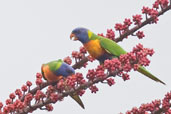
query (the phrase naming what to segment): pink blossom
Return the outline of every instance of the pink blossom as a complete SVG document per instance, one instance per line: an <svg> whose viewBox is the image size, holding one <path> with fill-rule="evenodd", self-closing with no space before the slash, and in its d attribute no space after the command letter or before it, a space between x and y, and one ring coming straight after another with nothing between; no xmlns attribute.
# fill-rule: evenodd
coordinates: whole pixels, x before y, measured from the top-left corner
<svg viewBox="0 0 171 114"><path fill-rule="evenodd" d="M130 79L128 74L126 73L122 73L122 79L125 81Z"/></svg>
<svg viewBox="0 0 171 114"><path fill-rule="evenodd" d="M76 84L76 77L74 75L72 76L67 77L65 81L67 85L68 86L72 88L74 88Z"/></svg>
<svg viewBox="0 0 171 114"><path fill-rule="evenodd" d="M53 106L50 104L49 104L45 106L47 111L53 111Z"/></svg>
<svg viewBox="0 0 171 114"><path fill-rule="evenodd" d="M136 34L139 39L141 39L146 36L144 35L143 31L138 31Z"/></svg>
<svg viewBox="0 0 171 114"><path fill-rule="evenodd" d="M103 33L99 33L101 34L96 34L99 36L105 37Z"/></svg>
<svg viewBox="0 0 171 114"><path fill-rule="evenodd" d="M85 62L83 66L85 69L88 64L87 61L86 64Z"/></svg>
<svg viewBox="0 0 171 114"><path fill-rule="evenodd" d="M115 28L116 31L120 31L123 30L123 25L120 23L116 23L114 28Z"/></svg>
<svg viewBox="0 0 171 114"><path fill-rule="evenodd" d="M150 9L149 15L154 18L156 18L158 15L158 11L154 9Z"/></svg>
<svg viewBox="0 0 171 114"><path fill-rule="evenodd" d="M83 84L85 84L87 81L84 79L83 79L78 83Z"/></svg>
<svg viewBox="0 0 171 114"><path fill-rule="evenodd" d="M36 101L40 100L42 98L46 97L46 96L41 90L37 90L37 91L34 97Z"/></svg>
<svg viewBox="0 0 171 114"><path fill-rule="evenodd" d="M36 85L39 85L40 86L43 82L41 78L37 78L36 81Z"/></svg>
<svg viewBox="0 0 171 114"><path fill-rule="evenodd" d="M26 85L30 87L31 85L32 87L32 82L28 81L27 80Z"/></svg>
<svg viewBox="0 0 171 114"><path fill-rule="evenodd" d="M127 18L125 18L124 22L124 26L125 24L128 28L132 23L131 20Z"/></svg>
<svg viewBox="0 0 171 114"><path fill-rule="evenodd" d="M27 93L24 99L24 103L26 104L30 104L31 100L33 99L33 95L31 93Z"/></svg>
<svg viewBox="0 0 171 114"><path fill-rule="evenodd" d="M36 76L36 78L40 78L41 79L42 78L42 74L41 73L37 73Z"/></svg>
<svg viewBox="0 0 171 114"><path fill-rule="evenodd" d="M76 73L75 75L77 83L80 84L82 83L82 80L84 80L83 74L81 73Z"/></svg>
<svg viewBox="0 0 171 114"><path fill-rule="evenodd" d="M14 102L14 107L17 109L23 109L24 107L24 103L22 102L18 99Z"/></svg>
<svg viewBox="0 0 171 114"><path fill-rule="evenodd" d="M169 110L171 103L170 104L171 98L171 91L170 93L168 92L165 96L165 97L162 101L162 106L165 111Z"/></svg>
<svg viewBox="0 0 171 114"><path fill-rule="evenodd" d="M45 92L49 93L49 94L54 92L55 90L54 86L50 85L49 84L47 91Z"/></svg>
<svg viewBox="0 0 171 114"><path fill-rule="evenodd" d="M64 58L64 62L70 65L71 65L72 61L70 57L68 56Z"/></svg>
<svg viewBox="0 0 171 114"><path fill-rule="evenodd" d="M25 85L24 84L21 88L22 91L25 92L28 90L27 86Z"/></svg>
<svg viewBox="0 0 171 114"><path fill-rule="evenodd" d="M11 99L7 99L6 101L6 105L13 103L12 102L12 100Z"/></svg>
<svg viewBox="0 0 171 114"><path fill-rule="evenodd" d="M15 97L16 97L14 93L12 93L9 95L10 99L15 99Z"/></svg>
<svg viewBox="0 0 171 114"><path fill-rule="evenodd" d="M169 2L168 0L158 0L162 7L165 8L168 6Z"/></svg>
<svg viewBox="0 0 171 114"><path fill-rule="evenodd" d="M96 72L96 77L99 78L103 78L101 79L105 78L106 75L103 70L99 70L97 71Z"/></svg>
<svg viewBox="0 0 171 114"><path fill-rule="evenodd" d="M80 47L80 53L84 54L88 53L87 52L85 47Z"/></svg>
<svg viewBox="0 0 171 114"><path fill-rule="evenodd" d="M115 40L115 34L113 30L111 29L107 29L106 37L112 40Z"/></svg>
<svg viewBox="0 0 171 114"><path fill-rule="evenodd" d="M19 99L22 95L22 93L20 89L16 89L15 94L18 95Z"/></svg>
<svg viewBox="0 0 171 114"><path fill-rule="evenodd" d="M90 80L94 80L94 79L96 75L96 73L94 69L90 70L89 68L87 75L86 74L86 78Z"/></svg>
<svg viewBox="0 0 171 114"><path fill-rule="evenodd" d="M138 64L134 64L133 68L136 72L138 70L139 66Z"/></svg>
<svg viewBox="0 0 171 114"><path fill-rule="evenodd" d="M111 60L105 60L104 64L104 68L108 69L109 73L110 72L117 70L121 68L121 62L116 58L115 58Z"/></svg>
<svg viewBox="0 0 171 114"><path fill-rule="evenodd" d="M85 92L85 90L81 90L78 92L79 96L82 96Z"/></svg>
<svg viewBox="0 0 171 114"><path fill-rule="evenodd" d="M2 101L1 103L0 101L0 109L2 109L3 105Z"/></svg>
<svg viewBox="0 0 171 114"><path fill-rule="evenodd" d="M57 84L57 89L61 91L63 91L65 87L64 80L61 79Z"/></svg>
<svg viewBox="0 0 171 114"><path fill-rule="evenodd" d="M73 59L74 58L78 58L79 54L79 52L77 51L73 51L72 54Z"/></svg>
<svg viewBox="0 0 171 114"><path fill-rule="evenodd" d="M78 57L76 58L81 59L85 58L84 57L84 54L82 53L78 53Z"/></svg>
<svg viewBox="0 0 171 114"><path fill-rule="evenodd" d="M58 94L54 93L52 93L50 94L50 98L53 102L57 102L58 100Z"/></svg>
<svg viewBox="0 0 171 114"><path fill-rule="evenodd" d="M107 81L108 85L111 86L115 84L115 82L113 78L108 78Z"/></svg>
<svg viewBox="0 0 171 114"><path fill-rule="evenodd" d="M91 93L95 93L99 90L98 89L95 85L93 85L90 87L89 88L91 91Z"/></svg>
<svg viewBox="0 0 171 114"><path fill-rule="evenodd" d="M133 20L135 25L140 25L141 23L142 18L141 15L137 15L139 14L133 16Z"/></svg>
<svg viewBox="0 0 171 114"><path fill-rule="evenodd" d="M150 10L150 8L148 7L143 6L142 13L145 14L149 14Z"/></svg>
<svg viewBox="0 0 171 114"><path fill-rule="evenodd" d="M157 1L155 1L154 5L153 3L153 8L159 9L159 2Z"/></svg>

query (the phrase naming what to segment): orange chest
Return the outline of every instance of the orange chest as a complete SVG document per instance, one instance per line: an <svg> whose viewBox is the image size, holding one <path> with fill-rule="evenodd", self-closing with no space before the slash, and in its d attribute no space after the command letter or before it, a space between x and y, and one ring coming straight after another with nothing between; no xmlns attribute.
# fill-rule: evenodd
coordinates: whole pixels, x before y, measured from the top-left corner
<svg viewBox="0 0 171 114"><path fill-rule="evenodd" d="M48 65L44 66L42 70L43 70L45 79L49 81L56 81L61 79L63 77L61 76L57 76L52 72L50 70Z"/></svg>
<svg viewBox="0 0 171 114"><path fill-rule="evenodd" d="M93 58L97 58L104 54L105 50L101 47L100 42L99 40L92 40L88 42L89 43L84 44L84 46L89 53Z"/></svg>

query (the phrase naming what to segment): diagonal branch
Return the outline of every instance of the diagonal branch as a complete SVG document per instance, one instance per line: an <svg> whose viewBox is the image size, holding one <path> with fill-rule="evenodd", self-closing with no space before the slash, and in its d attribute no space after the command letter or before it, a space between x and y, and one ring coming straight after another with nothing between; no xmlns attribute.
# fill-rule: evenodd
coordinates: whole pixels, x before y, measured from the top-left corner
<svg viewBox="0 0 171 114"><path fill-rule="evenodd" d="M61 93L58 95L58 99L65 97L71 94L80 90L89 88L91 86L96 83L101 82L109 77L115 76L122 70L118 70L118 71L113 72L115 73L106 74L106 75L103 79L101 78L97 78L92 81L88 81L88 82L79 86L74 89L70 89L70 90L63 93ZM28 112L36 110L38 108L40 108L50 103L56 103L54 102L49 98L47 98L44 102L40 102L36 104L31 107L26 107L24 110L24 112L18 113L13 113L16 114L27 114Z"/></svg>
<svg viewBox="0 0 171 114"><path fill-rule="evenodd" d="M119 37L115 39L116 42L120 42L121 41L126 37L132 34L144 26L148 24L150 24L153 19L153 17L151 17L147 19L143 22L142 23L142 24L138 26L138 25L127 31L127 32L123 34ZM171 9L171 3L170 5L158 13L158 17L162 15L166 12Z"/></svg>

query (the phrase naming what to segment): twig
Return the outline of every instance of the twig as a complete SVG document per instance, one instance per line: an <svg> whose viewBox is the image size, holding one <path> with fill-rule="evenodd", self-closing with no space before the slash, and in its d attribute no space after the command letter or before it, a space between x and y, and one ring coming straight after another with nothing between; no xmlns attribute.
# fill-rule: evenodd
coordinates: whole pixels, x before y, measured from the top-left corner
<svg viewBox="0 0 171 114"><path fill-rule="evenodd" d="M117 42L122 41L124 38L130 35L135 32L139 29L148 24L150 24L153 19L153 17L151 17L149 18L143 22L142 21L141 25L136 26L126 32L119 37L114 40ZM169 6L158 13L158 18L161 14L162 15L167 11L171 9L171 3ZM171 1L171 0L170 0L170 1Z"/></svg>

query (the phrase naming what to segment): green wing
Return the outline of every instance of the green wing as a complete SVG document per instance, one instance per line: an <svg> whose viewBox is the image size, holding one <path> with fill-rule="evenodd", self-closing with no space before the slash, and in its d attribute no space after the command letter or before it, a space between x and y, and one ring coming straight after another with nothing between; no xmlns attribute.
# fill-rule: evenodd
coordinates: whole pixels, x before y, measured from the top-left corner
<svg viewBox="0 0 171 114"><path fill-rule="evenodd" d="M54 72L61 67L61 66L63 62L61 59L57 59L59 60L52 61L46 64L49 65L51 71Z"/></svg>
<svg viewBox="0 0 171 114"><path fill-rule="evenodd" d="M99 37L100 43L101 45L107 52L112 54L113 55L118 57L122 54L124 54L128 53L115 42L109 39L103 37ZM149 78L153 80L161 83L165 85L165 83L153 75L143 67L141 65L137 71L143 74Z"/></svg>
<svg viewBox="0 0 171 114"><path fill-rule="evenodd" d="M128 53L115 42L109 39L103 37L99 37L100 43L100 44L102 47L103 48L109 53L110 53L115 56L119 56L118 57L122 54L124 54Z"/></svg>

